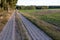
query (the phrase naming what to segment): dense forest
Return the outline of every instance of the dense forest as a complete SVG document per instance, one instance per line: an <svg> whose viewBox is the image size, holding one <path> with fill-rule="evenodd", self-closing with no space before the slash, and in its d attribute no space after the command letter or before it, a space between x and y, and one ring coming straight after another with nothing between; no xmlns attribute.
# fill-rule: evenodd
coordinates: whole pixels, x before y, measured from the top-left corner
<svg viewBox="0 0 60 40"><path fill-rule="evenodd" d="M16 6L17 0L0 0L0 9L6 10L10 9L14 9Z"/></svg>

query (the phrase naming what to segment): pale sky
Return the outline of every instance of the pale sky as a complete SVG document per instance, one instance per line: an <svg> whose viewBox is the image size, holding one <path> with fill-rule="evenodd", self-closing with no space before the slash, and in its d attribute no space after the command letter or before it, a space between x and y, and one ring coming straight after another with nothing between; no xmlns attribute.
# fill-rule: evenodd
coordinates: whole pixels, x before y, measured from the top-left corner
<svg viewBox="0 0 60 40"><path fill-rule="evenodd" d="M32 5L43 6L55 6L53 5L58 6L60 6L60 0L18 0L17 5L23 5L27 6L28 5Z"/></svg>

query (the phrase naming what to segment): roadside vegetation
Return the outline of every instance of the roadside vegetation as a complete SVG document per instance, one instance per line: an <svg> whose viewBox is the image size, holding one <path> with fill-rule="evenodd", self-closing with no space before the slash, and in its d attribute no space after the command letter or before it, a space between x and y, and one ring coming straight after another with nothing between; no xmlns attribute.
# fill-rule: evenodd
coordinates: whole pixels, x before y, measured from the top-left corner
<svg viewBox="0 0 60 40"><path fill-rule="evenodd" d="M11 12L3 11L4 12L0 12L0 33L7 22L10 17L12 13L12 10Z"/></svg>
<svg viewBox="0 0 60 40"><path fill-rule="evenodd" d="M59 19L60 15L60 9L43 9L39 10L20 10L20 11L22 14L24 16L37 26L39 28L42 30L52 38L54 39L52 40L60 40L60 30L56 29L56 27L60 28L60 17Z"/></svg>
<svg viewBox="0 0 60 40"><path fill-rule="evenodd" d="M0 32L1 32L6 23L10 17L13 11L16 7L16 4L18 0L0 0Z"/></svg>

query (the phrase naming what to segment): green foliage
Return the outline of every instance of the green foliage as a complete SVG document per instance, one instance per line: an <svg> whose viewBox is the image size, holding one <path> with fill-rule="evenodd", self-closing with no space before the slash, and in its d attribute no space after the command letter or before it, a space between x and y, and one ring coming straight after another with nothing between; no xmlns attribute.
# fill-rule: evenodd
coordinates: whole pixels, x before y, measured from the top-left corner
<svg viewBox="0 0 60 40"><path fill-rule="evenodd" d="M21 6L21 9L25 9L23 10L28 9L35 9L35 7L33 6Z"/></svg>
<svg viewBox="0 0 60 40"><path fill-rule="evenodd" d="M17 9L25 10L29 10L36 9L35 6L16 6Z"/></svg>
<svg viewBox="0 0 60 40"><path fill-rule="evenodd" d="M44 9L48 9L50 7L46 6L42 6L41 8Z"/></svg>
<svg viewBox="0 0 60 40"><path fill-rule="evenodd" d="M3 7L4 10L8 10L8 8L15 8L15 6L17 2L17 0L0 0L0 8L2 9Z"/></svg>
<svg viewBox="0 0 60 40"><path fill-rule="evenodd" d="M29 10L36 9L48 9L50 7L48 6L16 6L17 9Z"/></svg>

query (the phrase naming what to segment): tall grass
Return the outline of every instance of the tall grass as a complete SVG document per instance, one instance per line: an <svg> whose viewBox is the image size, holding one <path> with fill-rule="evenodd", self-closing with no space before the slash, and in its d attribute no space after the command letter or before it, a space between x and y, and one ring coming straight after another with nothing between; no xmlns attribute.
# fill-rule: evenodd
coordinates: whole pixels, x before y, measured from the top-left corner
<svg viewBox="0 0 60 40"><path fill-rule="evenodd" d="M0 33L7 22L10 17L12 13L13 12L1 11L0 14Z"/></svg>

